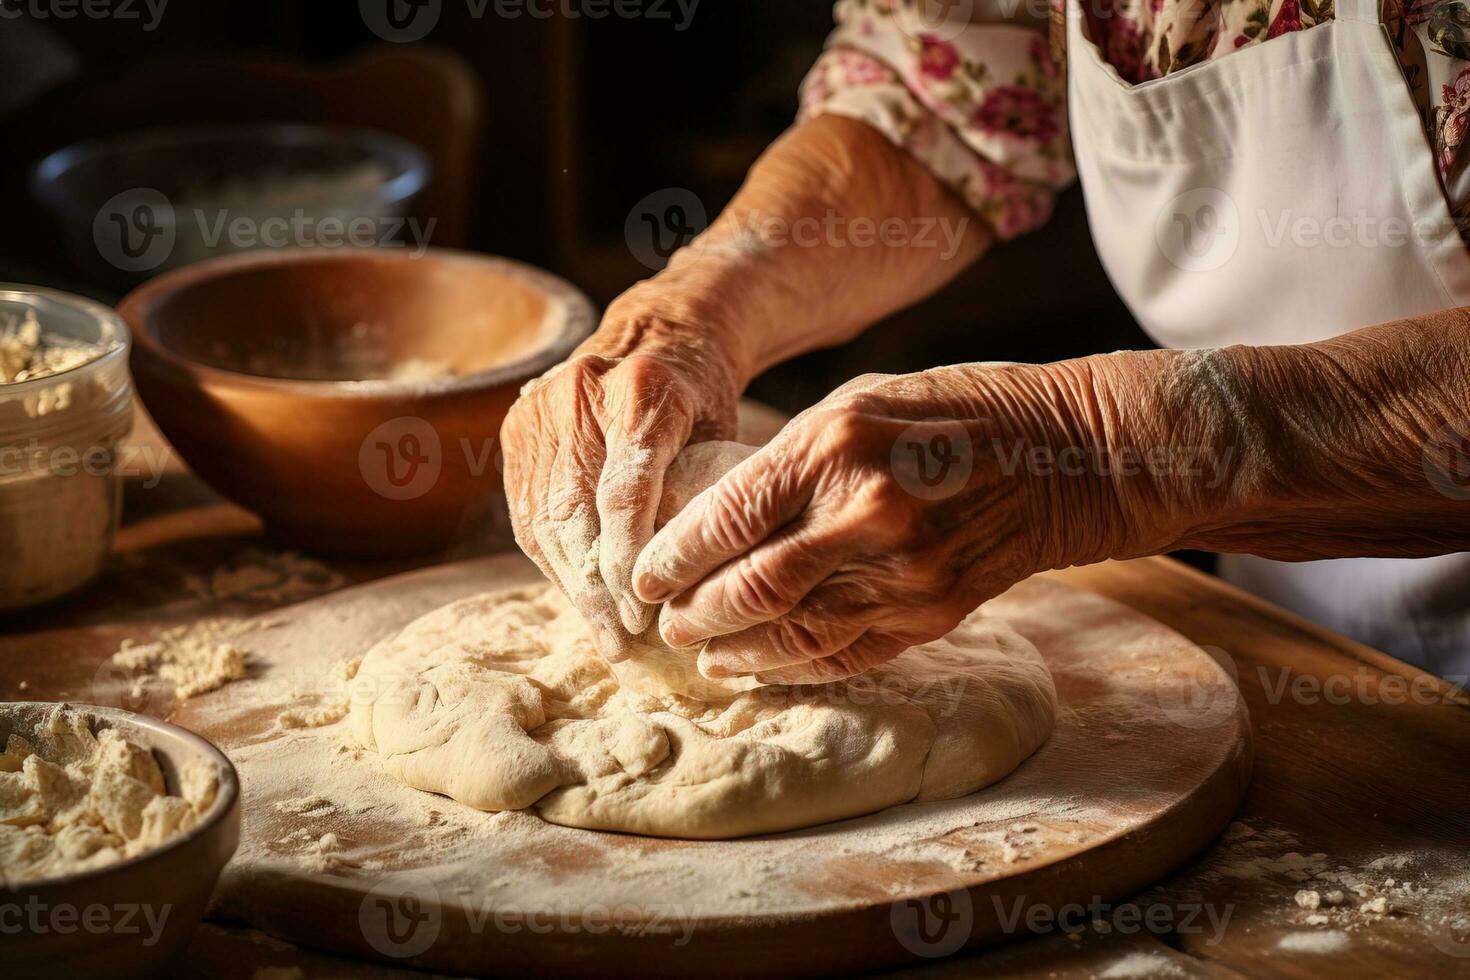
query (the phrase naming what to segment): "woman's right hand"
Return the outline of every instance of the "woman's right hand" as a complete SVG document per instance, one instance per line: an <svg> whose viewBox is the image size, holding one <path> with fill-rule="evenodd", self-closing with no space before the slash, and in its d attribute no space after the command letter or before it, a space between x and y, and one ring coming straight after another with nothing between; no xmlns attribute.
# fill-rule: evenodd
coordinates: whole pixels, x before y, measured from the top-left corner
<svg viewBox="0 0 1470 980"><path fill-rule="evenodd" d="M741 380L729 351L721 347L711 324L680 324L653 311L661 307L690 310L694 304L676 301L654 280L635 287L611 305L598 330L569 359L526 386L501 428L506 493L517 543L565 593L592 626L602 654L613 662L629 657L631 640L655 623L655 609L638 599L631 585L634 564L653 533L665 472L688 442L733 438Z"/></svg>

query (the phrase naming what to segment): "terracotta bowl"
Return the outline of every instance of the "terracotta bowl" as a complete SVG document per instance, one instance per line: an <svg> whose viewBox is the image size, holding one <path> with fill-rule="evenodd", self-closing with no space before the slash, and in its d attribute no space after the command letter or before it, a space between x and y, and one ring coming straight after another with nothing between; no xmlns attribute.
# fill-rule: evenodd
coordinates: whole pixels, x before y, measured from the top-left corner
<svg viewBox="0 0 1470 980"><path fill-rule="evenodd" d="M497 438L502 420L523 384L567 357L595 326L594 307L580 291L555 276L507 259L432 249L418 257L404 249L263 251L199 263L156 278L130 293L118 308L134 332L133 368L139 393L160 429L189 465L217 491L259 514L277 535L308 549L354 555L401 555L441 550L493 512L503 496Z"/></svg>
<svg viewBox="0 0 1470 980"><path fill-rule="evenodd" d="M71 707L92 720L93 730L116 728L130 741L154 752L171 793L178 792L178 774L183 764L199 761L217 768L218 788L215 800L194 828L162 847L95 870L7 887L0 884L0 903L37 911L29 927L4 940L5 975L21 977L155 977L186 948L205 912L219 875L238 845L240 829L238 776L228 759L208 741L185 729L119 709L76 704ZM38 702L9 703L0 715L0 744L14 731L24 736L54 705Z"/></svg>

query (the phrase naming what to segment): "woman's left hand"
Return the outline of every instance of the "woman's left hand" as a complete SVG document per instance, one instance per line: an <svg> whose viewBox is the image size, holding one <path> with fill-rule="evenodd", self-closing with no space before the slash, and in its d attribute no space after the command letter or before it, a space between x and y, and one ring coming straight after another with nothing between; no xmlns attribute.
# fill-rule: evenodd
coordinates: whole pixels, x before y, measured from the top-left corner
<svg viewBox="0 0 1470 980"><path fill-rule="evenodd" d="M976 606L1036 571L1192 548L1295 561L1343 557L1420 557L1470 549L1470 520L1463 475L1469 311L1449 310L1301 346L1123 352L1043 365L961 365L905 376L868 376L848 384L791 422L775 440L698 497L653 538L635 563L633 585L645 601L668 600L659 617L662 636L673 646L705 645L698 664L710 677L749 673L772 683L816 683L853 675L948 632Z"/></svg>
<svg viewBox="0 0 1470 980"><path fill-rule="evenodd" d="M1106 482L1084 472L1065 479L1033 473L1034 445L1086 444L1086 435L1059 407L1075 401L1054 374L1023 365L965 365L905 376L869 376L856 379L792 421L775 439L694 500L649 543L635 567L634 586L645 602L668 600L660 615L660 634L673 647L704 644L698 668L710 678L750 673L767 683L821 683L864 672L914 645L944 636L978 605L1028 575L1111 547L1119 517Z"/></svg>

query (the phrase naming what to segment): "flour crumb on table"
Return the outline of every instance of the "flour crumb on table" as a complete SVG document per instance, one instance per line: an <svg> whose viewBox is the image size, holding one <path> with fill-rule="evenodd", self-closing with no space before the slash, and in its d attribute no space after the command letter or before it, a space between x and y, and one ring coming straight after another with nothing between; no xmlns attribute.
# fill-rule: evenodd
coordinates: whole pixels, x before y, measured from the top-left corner
<svg viewBox="0 0 1470 980"><path fill-rule="evenodd" d="M316 817L324 816L338 812L337 806L330 800L320 796L312 796L278 800L273 803L273 809L282 814Z"/></svg>
<svg viewBox="0 0 1470 980"><path fill-rule="evenodd" d="M1105 980L1130 980L1147 978L1186 977L1186 972L1180 965L1164 954L1149 952L1130 952L1104 970L1100 975Z"/></svg>
<svg viewBox="0 0 1470 980"><path fill-rule="evenodd" d="M325 727L346 719L351 707L351 685L362 662L362 658L354 658L335 664L329 675L331 687L328 691L316 693L293 692L293 697L306 699L309 703L288 708L277 715L276 722L280 729L312 729Z"/></svg>
<svg viewBox="0 0 1470 980"><path fill-rule="evenodd" d="M154 641L143 643L125 639L108 664L127 671L138 672L131 694L136 697L145 693L147 680L154 677L172 683L176 699L183 700L214 690L247 676L247 652L235 640L251 628L245 620L207 619L166 629Z"/></svg>
<svg viewBox="0 0 1470 980"><path fill-rule="evenodd" d="M1155 893L1186 901L1216 900L1230 888L1262 893L1268 903L1278 894L1280 923L1306 929L1291 936L1351 934L1385 928L1397 921L1409 929L1444 935L1446 943L1463 943L1461 936L1470 936L1470 918L1462 911L1470 907L1470 872L1466 872L1463 851L1440 849L1372 856L1350 864L1330 860L1326 853L1307 851L1295 835L1273 826L1252 827L1239 820L1228 827L1216 848L1207 854L1200 867L1169 884L1158 886ZM1295 938L1281 949L1305 948L1306 939ZM1464 916L1464 928L1459 928L1456 916Z"/></svg>
<svg viewBox="0 0 1470 980"><path fill-rule="evenodd" d="M1296 932L1286 934L1277 942L1277 948L1288 952L1322 954L1340 952L1347 949L1351 943L1348 933L1340 930Z"/></svg>

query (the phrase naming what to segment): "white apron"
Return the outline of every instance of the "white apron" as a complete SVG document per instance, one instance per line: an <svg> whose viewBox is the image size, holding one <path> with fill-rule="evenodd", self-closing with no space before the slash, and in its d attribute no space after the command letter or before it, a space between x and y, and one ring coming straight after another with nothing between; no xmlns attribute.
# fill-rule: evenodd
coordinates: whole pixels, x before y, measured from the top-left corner
<svg viewBox="0 0 1470 980"><path fill-rule="evenodd" d="M1300 31L1135 86L1123 81L1085 34L1085 18L1075 2L1068 2L1069 121L1092 233L1112 282L1146 330L1162 345L1178 348L1305 343L1416 314L1470 304L1470 253L1454 228L1426 137L1374 0L1337 0L1335 22ZM1423 560L1350 559L1286 564L1247 556L1224 556L1221 571L1226 578L1326 626L1444 676L1470 673L1470 553Z"/></svg>

